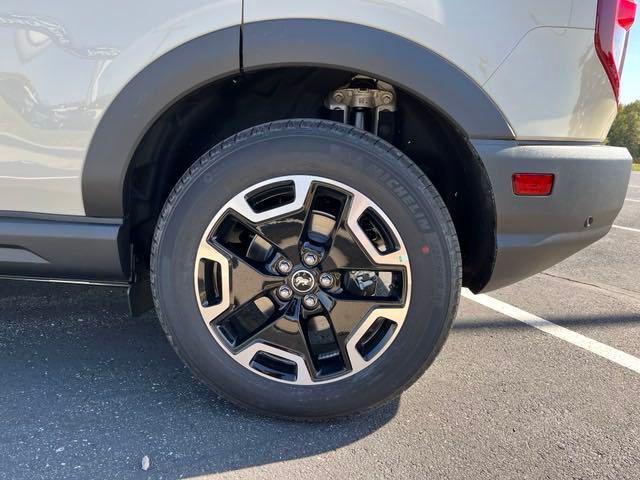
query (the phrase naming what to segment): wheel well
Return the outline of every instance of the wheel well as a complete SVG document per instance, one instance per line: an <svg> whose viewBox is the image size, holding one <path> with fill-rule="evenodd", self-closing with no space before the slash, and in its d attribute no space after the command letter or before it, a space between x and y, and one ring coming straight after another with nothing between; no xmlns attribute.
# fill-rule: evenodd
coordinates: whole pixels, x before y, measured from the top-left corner
<svg viewBox="0 0 640 480"><path fill-rule="evenodd" d="M186 96L170 107L158 118L140 141L127 172L124 195L125 216L130 229L131 242L140 268L147 267L151 240L156 219L170 190L190 165L212 146L239 131L265 122L290 118L332 118L323 101L328 93L348 83L355 74L338 70L310 67L269 69L231 77L202 87ZM495 259L495 208L490 183L483 165L462 131L437 110L403 90L396 89L398 109L395 114L394 145L412 159L428 176L443 198L453 219L460 242L463 262L463 284L474 290L481 289L490 277Z"/></svg>

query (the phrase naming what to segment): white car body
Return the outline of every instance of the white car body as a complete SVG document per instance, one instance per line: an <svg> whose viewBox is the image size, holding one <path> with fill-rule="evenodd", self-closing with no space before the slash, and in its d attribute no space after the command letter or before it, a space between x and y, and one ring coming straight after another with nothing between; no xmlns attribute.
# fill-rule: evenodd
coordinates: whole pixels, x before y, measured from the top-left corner
<svg viewBox="0 0 640 480"><path fill-rule="evenodd" d="M80 9L70 5L45 2L7 0L0 9L1 73L26 76L29 97L54 115L75 109L91 112L81 124L62 129L40 127L19 116L5 92L0 100L0 190L0 211L18 211L85 216L81 181L85 157L94 133L106 109L128 81L162 55L195 38L232 26L277 19L322 19L363 25L405 37L445 58L480 85L504 114L517 140L603 141L617 112L617 103L593 45L597 0L480 0L471 2L464 0L350 0L313 2L245 0L228 0L190 0L183 2L93 2ZM105 55L90 56L96 46L108 50ZM78 51L87 51L86 58L79 58Z"/></svg>

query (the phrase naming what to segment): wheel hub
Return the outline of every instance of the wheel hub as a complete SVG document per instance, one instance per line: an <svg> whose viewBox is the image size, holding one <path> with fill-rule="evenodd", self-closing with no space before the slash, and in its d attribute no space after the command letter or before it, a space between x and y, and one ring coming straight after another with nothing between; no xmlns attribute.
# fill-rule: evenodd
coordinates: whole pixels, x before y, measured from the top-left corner
<svg viewBox="0 0 640 480"><path fill-rule="evenodd" d="M292 287L296 293L301 294L306 294L314 290L316 286L316 276L310 271L305 269L301 269L294 272L290 277L289 282Z"/></svg>

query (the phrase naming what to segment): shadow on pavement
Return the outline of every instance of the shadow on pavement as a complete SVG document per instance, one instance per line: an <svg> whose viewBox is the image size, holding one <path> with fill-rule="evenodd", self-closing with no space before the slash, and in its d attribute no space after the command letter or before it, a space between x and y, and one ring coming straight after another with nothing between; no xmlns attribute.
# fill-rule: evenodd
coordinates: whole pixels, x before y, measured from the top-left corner
<svg viewBox="0 0 640 480"><path fill-rule="evenodd" d="M301 424L263 418L237 409L211 393L193 378L171 349L154 315L132 320L128 314L125 293L118 289L78 286L0 281L0 478L176 478L216 473L320 454L350 444L382 427L396 415L398 400L364 416L333 423ZM151 470L143 472L140 466L143 455L151 457Z"/></svg>

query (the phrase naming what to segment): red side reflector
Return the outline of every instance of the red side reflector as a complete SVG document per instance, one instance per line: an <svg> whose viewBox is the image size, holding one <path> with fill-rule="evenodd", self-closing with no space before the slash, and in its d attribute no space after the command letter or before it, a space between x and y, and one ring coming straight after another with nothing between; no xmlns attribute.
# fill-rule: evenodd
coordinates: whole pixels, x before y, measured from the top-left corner
<svg viewBox="0 0 640 480"><path fill-rule="evenodd" d="M547 196L551 194L554 182L554 174L522 173L515 173L512 177L512 185L514 194L521 196Z"/></svg>

